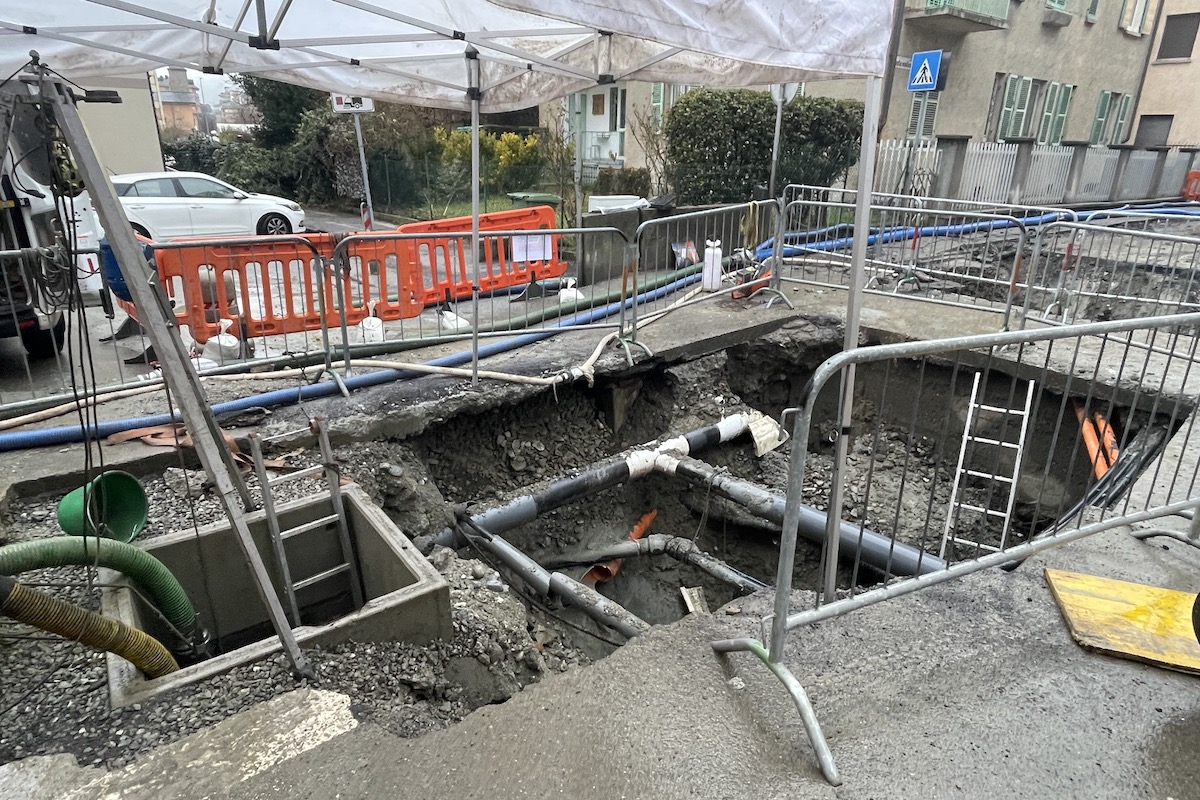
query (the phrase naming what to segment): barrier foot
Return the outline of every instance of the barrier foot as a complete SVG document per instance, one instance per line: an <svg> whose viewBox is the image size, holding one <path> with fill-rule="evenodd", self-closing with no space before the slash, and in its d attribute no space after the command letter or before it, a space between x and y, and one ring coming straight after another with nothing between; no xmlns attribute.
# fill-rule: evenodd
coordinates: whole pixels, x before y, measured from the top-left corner
<svg viewBox="0 0 1200 800"><path fill-rule="evenodd" d="M776 300L780 300L791 310L795 311L795 306L785 294L780 289L772 287L763 287L753 292L747 299L752 299L763 292L773 296L766 302L766 307L770 308Z"/></svg>
<svg viewBox="0 0 1200 800"><path fill-rule="evenodd" d="M634 361L631 348L636 347L643 351L647 357L654 358L654 353L649 347L635 339L627 339L620 336L617 340L623 349L626 357L627 364L631 367L634 365Z"/></svg>
<svg viewBox="0 0 1200 800"><path fill-rule="evenodd" d="M350 397L350 393L341 376L337 371L329 367L323 367L310 382L316 384L325 374L329 374L337 385L342 395L347 399Z"/></svg>
<svg viewBox="0 0 1200 800"><path fill-rule="evenodd" d="M1167 529L1153 528L1138 531L1134 531L1131 535L1136 539L1140 540L1144 540L1155 537L1165 537L1173 539L1196 548L1200 549L1200 541L1192 538L1185 532Z"/></svg>
<svg viewBox="0 0 1200 800"><path fill-rule="evenodd" d="M766 648L756 640L745 638L741 639L718 640L711 643L714 652L723 655L733 652L748 652L754 654L783 684L792 698L800 715L804 727L814 751L822 774L831 786L840 786L842 781L832 754L816 717L815 712L803 687L795 677L784 665L772 662Z"/></svg>

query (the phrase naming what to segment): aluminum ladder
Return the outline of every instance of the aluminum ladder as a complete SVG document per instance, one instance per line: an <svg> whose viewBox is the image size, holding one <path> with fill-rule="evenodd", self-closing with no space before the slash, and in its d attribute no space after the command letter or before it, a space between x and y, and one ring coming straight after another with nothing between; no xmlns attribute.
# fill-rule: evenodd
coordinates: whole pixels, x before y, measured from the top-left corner
<svg viewBox="0 0 1200 800"><path fill-rule="evenodd" d="M949 543L968 545L982 551L994 552L1005 549L1011 523L1017 488L1035 389L1035 381L1029 381L1024 407L1018 410L979 402L980 373L976 371L974 378L947 515L938 557L945 558ZM1003 511L962 502L960 496L963 480L968 477L980 478L994 483L1007 484L1008 494ZM998 546L963 538L954 532L963 510L982 515L985 520L1000 518L1002 527ZM966 458L972 444L1015 451L1011 475L966 468ZM979 436L974 432L980 420L981 412L1020 419L1019 437L1015 442ZM1002 430L1008 430L1007 421Z"/></svg>
<svg viewBox="0 0 1200 800"><path fill-rule="evenodd" d="M268 476L262 449L262 438L257 434L250 434L249 438L254 468L260 485L264 510L274 557L280 576L287 604L288 617L293 628L303 624L296 596L300 590L333 578L344 573L349 573L351 592L357 609L364 605L363 589L351 540L340 485L341 477L334 460L329 440L327 422L324 417L315 417L309 429L301 429L300 433L316 433L320 448L322 463L273 478ZM324 473L333 513L316 518L289 529L281 529L272 490L283 484ZM299 580L293 580L285 548L287 540L305 533L327 527L336 523L343 561L337 565ZM272 439L288 438L294 433L285 433Z"/></svg>

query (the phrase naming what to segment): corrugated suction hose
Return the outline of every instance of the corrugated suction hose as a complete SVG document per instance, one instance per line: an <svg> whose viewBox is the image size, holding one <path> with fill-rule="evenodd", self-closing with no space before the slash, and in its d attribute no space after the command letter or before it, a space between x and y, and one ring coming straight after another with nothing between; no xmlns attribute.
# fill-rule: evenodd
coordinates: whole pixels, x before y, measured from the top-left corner
<svg viewBox="0 0 1200 800"><path fill-rule="evenodd" d="M167 649L158 641L141 631L110 618L47 595L25 586L6 576L0 576L0 613L18 621L104 651L111 652L129 661L151 679L178 671L178 664Z"/></svg>

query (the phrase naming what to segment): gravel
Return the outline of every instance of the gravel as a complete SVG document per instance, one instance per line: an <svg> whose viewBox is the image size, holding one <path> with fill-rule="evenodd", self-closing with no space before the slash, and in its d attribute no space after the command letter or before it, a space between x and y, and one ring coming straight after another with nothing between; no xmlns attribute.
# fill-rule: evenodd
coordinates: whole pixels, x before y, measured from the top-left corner
<svg viewBox="0 0 1200 800"><path fill-rule="evenodd" d="M486 587L500 582L492 569L443 549L431 559L450 583L454 637L422 647L404 643L351 643L308 651L322 687L349 695L354 713L400 736L411 737L452 724L484 704L501 702L550 671L564 671L587 662L554 620L527 613L507 586L498 592ZM0 666L6 678L0 684L0 717L8 720L0 729L0 764L27 756L66 752L74 754L81 765L120 767L151 749L218 722L239 711L297 687L282 654L139 704L119 709L108 708L104 655L60 641L11 641L0 645ZM79 578L78 570L53 570L29 578Z"/></svg>

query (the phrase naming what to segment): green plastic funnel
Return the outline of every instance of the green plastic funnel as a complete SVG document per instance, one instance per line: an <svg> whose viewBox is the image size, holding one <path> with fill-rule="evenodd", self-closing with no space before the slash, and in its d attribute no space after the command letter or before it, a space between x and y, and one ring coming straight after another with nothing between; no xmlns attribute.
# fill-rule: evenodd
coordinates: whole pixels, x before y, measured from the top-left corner
<svg viewBox="0 0 1200 800"><path fill-rule="evenodd" d="M138 479L125 471L105 471L89 483L72 491L61 500L57 508L58 523L67 534L77 535L102 536L122 542L131 542L147 524L148 506L146 494Z"/></svg>

